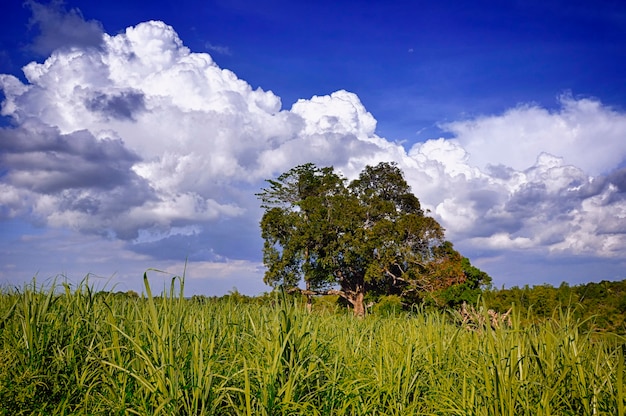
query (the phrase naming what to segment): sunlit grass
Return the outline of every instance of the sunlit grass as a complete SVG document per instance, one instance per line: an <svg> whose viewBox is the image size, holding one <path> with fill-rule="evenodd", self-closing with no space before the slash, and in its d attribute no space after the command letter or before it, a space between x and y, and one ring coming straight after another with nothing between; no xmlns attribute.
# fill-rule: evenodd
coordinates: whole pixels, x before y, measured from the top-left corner
<svg viewBox="0 0 626 416"><path fill-rule="evenodd" d="M624 337L581 331L581 324L565 311L546 323L524 326L514 313L511 328L478 327L468 331L451 313L417 311L408 315L356 319L348 314L326 311L309 314L293 299L277 294L271 306L229 299L192 301L182 297L181 279L173 279L171 288L161 296L153 296L145 275L145 296L137 298L93 291L85 282L74 289L62 283L45 289L34 284L0 293L0 414L237 415L576 415L624 415Z"/></svg>

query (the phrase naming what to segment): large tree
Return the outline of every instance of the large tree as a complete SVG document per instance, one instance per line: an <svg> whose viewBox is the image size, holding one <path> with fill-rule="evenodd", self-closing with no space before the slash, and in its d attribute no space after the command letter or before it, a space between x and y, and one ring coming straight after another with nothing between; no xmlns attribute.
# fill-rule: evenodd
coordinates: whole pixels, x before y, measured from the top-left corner
<svg viewBox="0 0 626 416"><path fill-rule="evenodd" d="M261 221L262 236L264 240L264 262L267 268L264 280L268 285L295 288L304 280L306 294L338 294L353 306L355 315L362 316L365 312L364 297L367 292L406 295L410 293L439 290L463 281L465 277L461 256L444 237L444 230L432 217L425 215L416 196L412 192L400 169L394 163L381 163L376 166L367 166L355 181L349 182L330 167L320 168L312 164L297 166L274 180L267 180L269 186L258 194L265 212Z"/></svg>

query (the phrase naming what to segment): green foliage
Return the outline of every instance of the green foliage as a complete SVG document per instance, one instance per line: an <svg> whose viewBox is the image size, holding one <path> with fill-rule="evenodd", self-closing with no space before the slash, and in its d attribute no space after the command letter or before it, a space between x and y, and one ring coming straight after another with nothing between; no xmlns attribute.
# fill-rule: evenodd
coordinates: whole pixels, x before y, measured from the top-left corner
<svg viewBox="0 0 626 416"><path fill-rule="evenodd" d="M556 311L552 320L525 326L518 311L513 312L513 326L494 329L487 325L469 331L452 320L451 315L434 311L395 315L384 311L395 310L400 298L392 296L381 298L375 314L358 321L345 314L321 312L307 313L299 300L280 293L271 294L274 303L258 303L247 297L200 298L184 299L181 279L173 278L169 292L153 297L146 275L144 295L138 298L107 293L95 294L85 283L72 290L66 284L45 289L32 284L21 289L0 291L0 415L52 414L57 415L362 415L514 415L624 415L626 387L624 383L624 347L626 339L617 335L582 331L584 324L568 309Z"/></svg>
<svg viewBox="0 0 626 416"><path fill-rule="evenodd" d="M402 313L404 308L401 297L396 295L386 295L379 298L377 303L374 304L373 308L373 313L377 316L397 316Z"/></svg>
<svg viewBox="0 0 626 416"><path fill-rule="evenodd" d="M413 195L399 168L393 163L381 163L375 167L367 166L356 180L349 183L330 168L319 168L312 164L297 166L274 180L268 180L269 186L258 194L266 211L261 221L261 230L264 243L265 282L270 285L291 288L304 281L309 292L321 293L325 289L339 287L336 292L354 306L355 315L363 315L365 311L363 300L368 294L381 295L396 294L411 299L423 291L432 292L463 282L467 277L460 254L444 238L444 230L433 218L424 214L417 197Z"/></svg>
<svg viewBox="0 0 626 416"><path fill-rule="evenodd" d="M526 286L522 288L514 287L507 289L485 291L483 295L485 301L489 307L496 310L505 311L513 305L524 315L529 315L529 320L543 320L551 318L556 309L566 309L571 308L574 315L583 321L586 329L592 328L626 334L626 280L614 282L604 281L597 283L589 283L571 287L567 283L563 283L557 288L547 284L532 287Z"/></svg>
<svg viewBox="0 0 626 416"><path fill-rule="evenodd" d="M471 265L470 260L464 257L462 260L462 266L465 277L464 282L454 285L452 285L434 294L440 306L445 306L451 308L457 308L464 303L475 305L478 301L483 291L490 288L492 280L488 274Z"/></svg>

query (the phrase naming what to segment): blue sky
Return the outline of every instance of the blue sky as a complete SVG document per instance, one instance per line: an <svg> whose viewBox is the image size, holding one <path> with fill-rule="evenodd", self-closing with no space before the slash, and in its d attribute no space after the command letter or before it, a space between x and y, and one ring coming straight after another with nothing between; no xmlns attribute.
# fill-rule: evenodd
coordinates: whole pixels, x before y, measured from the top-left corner
<svg viewBox="0 0 626 416"><path fill-rule="evenodd" d="M11 2L0 19L0 90L3 103L0 145L0 282L12 285L62 274L75 281L92 272L99 283L140 290L142 272L151 267L181 274L187 257L187 288L192 293L220 294L233 288L252 294L269 289L262 284L261 243L258 227L261 212L254 197L264 181L302 162L333 165L350 178L366 164L392 160L400 165L418 198L446 228L455 246L493 276L496 286L624 279L626 246L626 6L622 2L530 1L346 2L241 1Z"/></svg>

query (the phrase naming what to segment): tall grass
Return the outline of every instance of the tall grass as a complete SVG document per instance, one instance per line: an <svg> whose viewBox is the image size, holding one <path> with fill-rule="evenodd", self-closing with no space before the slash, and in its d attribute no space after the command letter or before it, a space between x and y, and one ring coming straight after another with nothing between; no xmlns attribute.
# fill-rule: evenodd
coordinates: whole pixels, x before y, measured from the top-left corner
<svg viewBox="0 0 626 416"><path fill-rule="evenodd" d="M196 302L183 298L183 279L172 279L170 289L155 297L144 274L146 296L135 298L93 291L86 282L73 289L65 283L46 288L31 284L19 289L4 289L0 295L0 414L207 415L624 415L624 351L626 340L618 336L581 331L581 324L564 311L548 322L525 327L519 316L514 316L512 328L477 327L470 331L457 323L453 314L418 311L409 316L367 317L359 321L346 314L326 312L307 314L300 304L278 294L273 306L237 302L227 299Z"/></svg>

